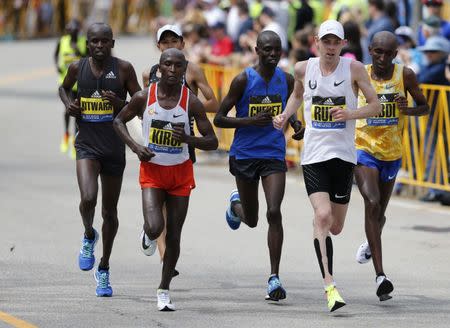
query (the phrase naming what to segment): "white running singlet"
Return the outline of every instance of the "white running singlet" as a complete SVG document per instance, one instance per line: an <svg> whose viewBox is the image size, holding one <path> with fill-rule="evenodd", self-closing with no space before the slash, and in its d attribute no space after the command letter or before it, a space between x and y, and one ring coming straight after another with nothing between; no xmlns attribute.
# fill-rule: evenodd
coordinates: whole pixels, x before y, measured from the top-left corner
<svg viewBox="0 0 450 328"><path fill-rule="evenodd" d="M311 164L326 161L334 158L338 158L345 161L356 164L356 153L354 141L355 137L355 120L351 120L343 122L335 122L331 116L329 110L333 107L339 106L347 110L353 110L357 109L357 99L352 87L352 82L350 66L352 59L340 57L340 60L334 72L327 76L323 76L319 64L319 58L310 58L307 64L304 82L304 116L306 124L304 139L304 144L301 161L302 165Z"/></svg>
<svg viewBox="0 0 450 328"><path fill-rule="evenodd" d="M152 163L165 166L177 165L182 163L189 159L188 144L176 141L172 138L173 124L184 124L184 130L187 135L190 135L190 131L188 111L189 97L189 89L183 85L181 91L180 98L177 105L171 109L166 109L160 106L157 99L157 83L152 83L149 87L146 110L143 115L142 125L143 139L143 145L149 148L156 155L149 161Z"/></svg>

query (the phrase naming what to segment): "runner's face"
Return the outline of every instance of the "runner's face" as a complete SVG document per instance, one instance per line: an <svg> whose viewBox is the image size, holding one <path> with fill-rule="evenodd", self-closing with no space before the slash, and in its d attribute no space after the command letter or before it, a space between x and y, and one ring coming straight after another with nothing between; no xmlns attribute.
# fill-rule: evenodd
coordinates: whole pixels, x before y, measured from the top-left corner
<svg viewBox="0 0 450 328"><path fill-rule="evenodd" d="M114 41L108 31L99 30L92 33L88 41L88 46L91 56L95 59L99 61L103 61L111 55L111 50L114 45Z"/></svg>
<svg viewBox="0 0 450 328"><path fill-rule="evenodd" d="M334 62L340 55L342 49L346 43L346 41L341 39L336 36L332 34L328 34L320 39L316 38L316 44L319 51L320 56L323 60Z"/></svg>
<svg viewBox="0 0 450 328"><path fill-rule="evenodd" d="M166 83L175 85L176 84L181 84L186 68L186 63L184 58L180 56L172 55L167 55L160 63L159 69L161 73L161 80L165 81Z"/></svg>
<svg viewBox="0 0 450 328"><path fill-rule="evenodd" d="M263 66L271 66L276 67L279 63L282 51L280 39L274 38L263 41L261 48L257 46L256 51L259 57L260 64Z"/></svg>
<svg viewBox="0 0 450 328"><path fill-rule="evenodd" d="M374 69L379 72L386 72L391 66L393 61L397 54L397 50L392 46L386 43L384 44L376 43L369 47L369 52L371 56Z"/></svg>
<svg viewBox="0 0 450 328"><path fill-rule="evenodd" d="M171 48L175 48L181 51L184 47L184 41L179 37L172 33L164 33L159 43L158 42L158 47L160 50L162 52L166 50Z"/></svg>

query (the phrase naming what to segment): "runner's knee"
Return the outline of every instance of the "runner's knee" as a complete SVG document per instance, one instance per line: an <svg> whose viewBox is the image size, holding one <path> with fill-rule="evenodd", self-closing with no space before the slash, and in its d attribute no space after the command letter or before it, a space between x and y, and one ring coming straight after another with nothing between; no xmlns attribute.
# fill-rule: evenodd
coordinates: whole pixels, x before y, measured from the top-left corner
<svg viewBox="0 0 450 328"><path fill-rule="evenodd" d="M328 229L331 225L332 217L331 213L331 209L327 208L323 208L325 209L317 209L315 213L315 218L314 222L315 226L321 229Z"/></svg>
<svg viewBox="0 0 450 328"><path fill-rule="evenodd" d="M267 210L267 218L269 225L276 224L281 224L281 212L279 207L269 207Z"/></svg>

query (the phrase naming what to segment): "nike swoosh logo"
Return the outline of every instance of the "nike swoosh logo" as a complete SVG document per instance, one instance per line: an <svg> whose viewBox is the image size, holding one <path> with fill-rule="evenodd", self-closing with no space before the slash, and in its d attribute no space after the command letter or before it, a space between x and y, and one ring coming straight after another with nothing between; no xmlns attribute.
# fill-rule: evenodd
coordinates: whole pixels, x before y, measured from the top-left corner
<svg viewBox="0 0 450 328"><path fill-rule="evenodd" d="M371 258L371 254L369 254L365 253L364 255L367 260Z"/></svg>
<svg viewBox="0 0 450 328"><path fill-rule="evenodd" d="M394 87L394 85L387 85L386 84L385 89L389 89Z"/></svg>
<svg viewBox="0 0 450 328"><path fill-rule="evenodd" d="M397 176L395 175L391 176L388 176L388 179L391 180L395 178Z"/></svg>
<svg viewBox="0 0 450 328"><path fill-rule="evenodd" d="M183 116L183 114L181 114L177 115L173 114L173 118L177 118Z"/></svg>
<svg viewBox="0 0 450 328"><path fill-rule="evenodd" d="M340 199L347 197L347 195L341 195L335 194L335 198Z"/></svg>
<svg viewBox="0 0 450 328"><path fill-rule="evenodd" d="M334 85L336 87L343 83L345 80L341 80L343 81L337 82L335 80Z"/></svg>

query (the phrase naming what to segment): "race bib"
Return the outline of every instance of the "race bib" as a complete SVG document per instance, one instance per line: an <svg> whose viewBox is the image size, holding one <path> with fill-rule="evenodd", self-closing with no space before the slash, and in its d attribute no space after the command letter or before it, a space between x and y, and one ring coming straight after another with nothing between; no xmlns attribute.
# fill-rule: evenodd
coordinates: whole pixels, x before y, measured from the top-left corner
<svg viewBox="0 0 450 328"><path fill-rule="evenodd" d="M367 118L367 125L372 126L387 126L398 125L399 117L399 112L397 107L397 103L393 100L398 93L392 93L390 94L378 94L378 98L380 102L382 107L382 111L379 115L375 117Z"/></svg>
<svg viewBox="0 0 450 328"><path fill-rule="evenodd" d="M112 105L108 101L101 98L90 98L80 97L80 104L82 109L81 113L81 117L83 121L92 122L105 122L113 120L113 116L114 110Z"/></svg>
<svg viewBox="0 0 450 328"><path fill-rule="evenodd" d="M172 123L167 121L159 120L152 120L149 134L148 143L148 147L152 152L174 154L179 154L183 151L183 147L181 142L177 141L172 138L173 128Z"/></svg>
<svg viewBox="0 0 450 328"><path fill-rule="evenodd" d="M250 96L249 102L248 117L252 117L256 115L262 111L268 111L270 110L273 117L281 114L282 110L282 104L281 95L277 94L276 95L258 96Z"/></svg>
<svg viewBox="0 0 450 328"><path fill-rule="evenodd" d="M330 112L330 109L334 107L340 107L346 109L345 97L325 97L313 96L312 99L311 113L311 117L312 127L319 129L342 129L346 127L346 122L336 122L334 121Z"/></svg>

